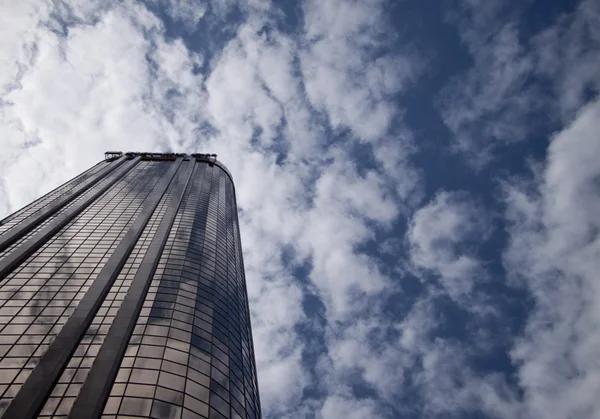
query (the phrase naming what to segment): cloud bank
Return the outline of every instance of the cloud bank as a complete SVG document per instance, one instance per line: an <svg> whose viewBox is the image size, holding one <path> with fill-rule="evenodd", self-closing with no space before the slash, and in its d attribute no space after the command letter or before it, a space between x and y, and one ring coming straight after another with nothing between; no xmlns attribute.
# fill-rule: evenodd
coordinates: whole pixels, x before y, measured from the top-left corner
<svg viewBox="0 0 600 419"><path fill-rule="evenodd" d="M600 415L594 399L600 381L598 327L600 297L594 276L599 267L598 191L600 131L598 5L588 0L544 18L542 23L529 21L527 8L506 3L465 1L444 7L441 19L424 8L413 21L408 6L381 0L358 1L248 2L178 0L141 2L21 1L0 13L0 215L8 214L97 162L106 150L214 152L231 169L236 185L263 412L267 418L391 418L402 417L593 418ZM467 57L452 70L434 67L437 43L427 43L405 28L436 20L437 28L454 31L456 57ZM413 116L421 100L430 103L431 112ZM421 147L426 140L437 144L433 151ZM426 174L443 173L428 184ZM432 168L433 161L443 161L448 167ZM439 89L414 99L435 84ZM443 135L429 128L443 126Z"/></svg>

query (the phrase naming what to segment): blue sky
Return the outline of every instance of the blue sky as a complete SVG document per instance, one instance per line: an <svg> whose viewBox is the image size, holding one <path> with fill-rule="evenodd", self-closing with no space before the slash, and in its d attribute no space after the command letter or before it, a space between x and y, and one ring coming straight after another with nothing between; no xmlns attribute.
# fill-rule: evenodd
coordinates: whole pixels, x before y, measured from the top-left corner
<svg viewBox="0 0 600 419"><path fill-rule="evenodd" d="M600 364L600 216L600 9L598 2L473 0L437 2L366 0L330 0L297 2L278 0L39 1L4 2L0 23L0 216L10 213L100 160L105 150L213 152L230 168L236 183L263 410L265 418L521 418L599 418Z"/></svg>

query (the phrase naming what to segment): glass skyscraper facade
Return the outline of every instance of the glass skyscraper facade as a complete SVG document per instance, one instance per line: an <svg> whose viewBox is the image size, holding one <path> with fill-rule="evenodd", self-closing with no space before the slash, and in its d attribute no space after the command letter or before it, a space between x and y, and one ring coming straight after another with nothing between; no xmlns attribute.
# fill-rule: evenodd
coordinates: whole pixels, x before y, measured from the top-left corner
<svg viewBox="0 0 600 419"><path fill-rule="evenodd" d="M0 222L0 418L115 418L120 417L257 419L261 415L234 187L230 173L212 154L107 153L105 160Z"/></svg>

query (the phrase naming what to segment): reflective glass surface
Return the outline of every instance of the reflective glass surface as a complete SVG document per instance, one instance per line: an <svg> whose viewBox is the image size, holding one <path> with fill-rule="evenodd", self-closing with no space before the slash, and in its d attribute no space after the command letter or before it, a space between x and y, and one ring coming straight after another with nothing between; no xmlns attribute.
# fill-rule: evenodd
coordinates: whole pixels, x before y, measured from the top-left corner
<svg viewBox="0 0 600 419"><path fill-rule="evenodd" d="M169 165L162 162L141 162L131 171L46 243L9 275L0 285L0 412L3 412L18 391L77 305L128 229L154 185ZM72 379L83 382L84 371ZM94 344L87 349L90 354L100 346Z"/></svg>
<svg viewBox="0 0 600 419"><path fill-rule="evenodd" d="M216 165L197 161L193 177L189 183L146 295L132 336L126 336L127 350L119 365L118 373L103 411L103 418L130 417L178 418L260 418L260 409L246 289L233 184L227 173ZM169 161L142 161L63 228L0 283L0 417L121 241L160 179L173 163ZM100 350L153 238L172 197L175 181L161 200L93 320L43 407L39 417L58 418L68 415ZM72 205L92 192L88 190L68 205ZM110 175L97 185L110 181Z"/></svg>
<svg viewBox="0 0 600 419"><path fill-rule="evenodd" d="M229 178L221 168L198 162L199 167L182 203L152 282L102 417L110 418L133 414L144 417L169 418L259 418L260 414L254 359L233 187Z"/></svg>
<svg viewBox="0 0 600 419"><path fill-rule="evenodd" d="M92 187L88 189L80 195L62 207L41 223L6 249L0 253L0 260L14 249L20 246L24 242L30 238L58 217L63 214L69 209L75 206L92 194L95 190L100 188L108 183L115 178L119 169L116 169L116 171L109 174L102 179ZM106 166L101 166L100 170ZM72 188L70 184L68 188ZM85 181L85 178L80 181ZM114 188L117 185L113 185Z"/></svg>
<svg viewBox="0 0 600 419"><path fill-rule="evenodd" d="M76 398L89 372L93 362L109 330L144 256L171 199L173 185L169 189L162 198L130 255L77 348L67 367L63 372L40 414L39 418L60 418L67 417ZM159 163L155 162L143 176L149 178L154 178L154 181L146 183L142 195L147 198L160 177L165 174L168 164L164 162Z"/></svg>
<svg viewBox="0 0 600 419"><path fill-rule="evenodd" d="M83 182L110 164L103 161L94 166L81 174L55 189L51 191L42 197L19 210L0 221L0 236L9 229L15 226L37 212L45 208L61 197L70 190Z"/></svg>

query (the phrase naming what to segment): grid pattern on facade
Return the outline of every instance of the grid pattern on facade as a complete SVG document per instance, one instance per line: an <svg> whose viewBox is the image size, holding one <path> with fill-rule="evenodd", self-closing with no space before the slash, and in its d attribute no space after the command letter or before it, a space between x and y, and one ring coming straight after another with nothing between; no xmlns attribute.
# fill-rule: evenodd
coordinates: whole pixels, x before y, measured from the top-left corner
<svg viewBox="0 0 600 419"><path fill-rule="evenodd" d="M9 229L17 225L28 218L28 217L50 205L70 190L83 182L105 167L106 167L107 163L103 161L94 166L81 174L46 194L40 198L0 221L0 236Z"/></svg>
<svg viewBox="0 0 600 419"><path fill-rule="evenodd" d="M0 286L0 414L20 388L91 284L139 211L146 197L168 167L167 163L155 162L142 162L67 225L10 274Z"/></svg>
<svg viewBox="0 0 600 419"><path fill-rule="evenodd" d="M77 415L94 409L82 408L77 397L83 387L95 388L95 379L83 385L96 357L106 359L105 352L119 341L128 344L102 415L105 419L123 417L256 419L261 417L234 188L228 171L218 161L199 159L193 172L161 256L151 281L148 292L141 291L143 306L132 335L115 340L110 330L118 312L155 234L169 205L177 182L172 182L156 208L82 339L74 337L77 348L54 386L45 378L46 368L38 368L36 379L49 389L40 417L49 418L67 417L76 399ZM156 156L137 164L63 227L29 257L10 272L0 284L0 417L25 382L90 287L141 211L152 190L173 166L174 160ZM103 162L24 209L2 221L14 225L60 198L66 187L81 184L108 165ZM111 173L63 207L2 253L0 260L60 215L118 176L120 169ZM29 389L19 394L21 405L28 404L22 396L34 392L37 385L29 379ZM49 367L54 365L47 355L42 363ZM184 161L179 173L192 162ZM51 348L63 348L57 340ZM64 328L61 339L70 335Z"/></svg>
<svg viewBox="0 0 600 419"><path fill-rule="evenodd" d="M244 396L248 418L260 417L260 409L255 365L246 286L234 190L232 180L219 171L219 215L217 219L217 236L215 278L216 283L221 285L220 292L216 287L215 311L221 315L221 324L228 326L229 360L232 399L231 400L232 407Z"/></svg>
<svg viewBox="0 0 600 419"><path fill-rule="evenodd" d="M13 243L6 249L0 252L0 260L22 244L62 214L88 197L98 188L100 188L113 180L118 174L118 170L109 174L93 186L62 207L56 212L50 216L26 234ZM100 166L103 168L107 166Z"/></svg>
<svg viewBox="0 0 600 419"><path fill-rule="evenodd" d="M40 414L39 418L64 418L69 415L71 408L100 349L130 286L148 247L154 236L171 200L175 183L171 183L168 189L158 205L122 269L74 353L66 368L63 372Z"/></svg>
<svg viewBox="0 0 600 419"><path fill-rule="evenodd" d="M241 257L237 233L237 220L231 180L221 169L204 163L200 165L185 197L170 234L104 411L103 418L123 416L170 418L258 418L260 415Z"/></svg>

